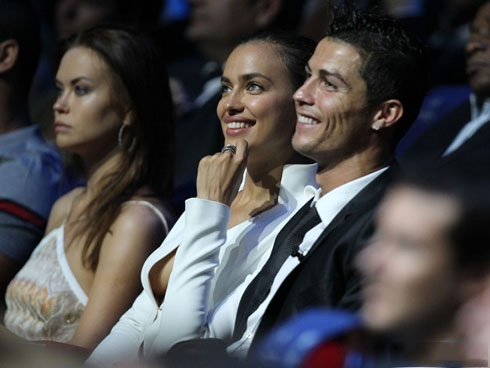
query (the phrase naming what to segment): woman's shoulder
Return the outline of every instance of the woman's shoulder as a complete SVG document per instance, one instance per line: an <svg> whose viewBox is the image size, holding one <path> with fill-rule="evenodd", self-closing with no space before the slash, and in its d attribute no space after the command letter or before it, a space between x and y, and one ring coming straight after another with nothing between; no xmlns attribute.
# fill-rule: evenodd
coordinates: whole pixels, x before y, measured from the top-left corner
<svg viewBox="0 0 490 368"><path fill-rule="evenodd" d="M102 253L111 252L116 250L121 254L125 254L130 257L133 252L138 252L149 253L159 246L167 234L169 225L165 213L163 205L160 201L151 199L142 199L132 198L122 204L119 213L111 226L111 229L102 246ZM147 252L142 250L147 248Z"/></svg>
<svg viewBox="0 0 490 368"><path fill-rule="evenodd" d="M157 231L163 230L165 234L168 232L170 226L174 219L168 206L160 199L153 197L149 197L133 196L132 198L122 203L120 212L115 221L115 225L120 225L137 232L156 230Z"/></svg>
<svg viewBox="0 0 490 368"><path fill-rule="evenodd" d="M57 227L61 226L70 209L74 199L84 190L84 187L77 187L72 190L59 198L53 205L50 214L46 231L47 232Z"/></svg>

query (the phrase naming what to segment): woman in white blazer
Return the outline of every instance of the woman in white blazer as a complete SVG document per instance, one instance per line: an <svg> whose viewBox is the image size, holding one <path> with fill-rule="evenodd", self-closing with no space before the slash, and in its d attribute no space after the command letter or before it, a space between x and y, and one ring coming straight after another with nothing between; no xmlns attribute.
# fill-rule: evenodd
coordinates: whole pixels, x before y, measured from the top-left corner
<svg viewBox="0 0 490 368"><path fill-rule="evenodd" d="M313 194L307 186L315 186L316 164L299 164L306 161L294 152L291 142L297 120L292 95L305 79L305 66L315 47L315 42L301 37L269 34L255 37L237 46L227 59L221 80L222 96L217 108L225 139L225 145L222 152L204 158L199 165L197 184L197 197L186 200L185 211L160 247L145 262L141 275L144 291L90 357L89 362L95 365L138 359L140 351L145 356L163 352L179 341L202 337L231 338L238 304L242 292L268 258L277 233L288 220Z"/></svg>

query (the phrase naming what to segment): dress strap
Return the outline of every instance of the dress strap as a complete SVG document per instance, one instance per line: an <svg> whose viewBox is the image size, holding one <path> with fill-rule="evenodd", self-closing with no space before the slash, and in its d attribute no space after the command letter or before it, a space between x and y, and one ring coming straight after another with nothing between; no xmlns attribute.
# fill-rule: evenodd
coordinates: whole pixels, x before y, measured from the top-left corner
<svg viewBox="0 0 490 368"><path fill-rule="evenodd" d="M151 203L147 201L141 200L130 200L123 203L124 204L140 204L144 205L153 210L154 213L159 217L163 224L165 231L165 235L167 235L169 231L169 228L168 223L163 214L156 206Z"/></svg>

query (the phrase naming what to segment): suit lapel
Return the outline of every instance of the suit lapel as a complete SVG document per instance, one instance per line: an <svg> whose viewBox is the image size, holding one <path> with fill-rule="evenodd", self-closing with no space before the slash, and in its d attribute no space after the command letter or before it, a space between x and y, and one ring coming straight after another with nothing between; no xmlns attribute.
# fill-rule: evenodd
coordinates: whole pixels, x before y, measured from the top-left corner
<svg viewBox="0 0 490 368"><path fill-rule="evenodd" d="M471 154L471 151L479 149L480 147L485 148L490 152L490 121L488 121L475 132L473 136L468 139L456 150L452 154L448 155L448 158L454 155L462 155Z"/></svg>
<svg viewBox="0 0 490 368"><path fill-rule="evenodd" d="M471 119L471 107L469 101L458 107L443 118L436 126L433 136L427 143L433 145L438 148L434 152L434 159L439 160L443 155L446 150L460 131Z"/></svg>
<svg viewBox="0 0 490 368"><path fill-rule="evenodd" d="M364 212L368 208L374 205L376 205L384 192L388 183L392 180L399 168L397 163L394 163L384 172L377 177L356 195L337 215L330 223L315 242L310 250L304 257L303 262L311 256L321 243L322 244L329 235L338 228L343 226L345 222L352 216L357 218L356 214Z"/></svg>

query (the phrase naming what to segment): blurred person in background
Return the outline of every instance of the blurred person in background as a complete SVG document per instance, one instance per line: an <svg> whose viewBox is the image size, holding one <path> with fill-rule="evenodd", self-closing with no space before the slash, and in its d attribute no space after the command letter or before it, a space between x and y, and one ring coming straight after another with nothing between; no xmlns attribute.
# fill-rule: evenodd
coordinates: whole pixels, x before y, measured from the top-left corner
<svg viewBox="0 0 490 368"><path fill-rule="evenodd" d="M53 204L60 195L60 183L63 167L60 156L56 149L47 143L43 137L39 126L32 123L28 107L28 96L35 71L37 67L41 48L39 33L39 18L27 0L0 0L0 7L0 225L0 295L4 295L5 288L11 279L29 257L43 235L49 213Z"/></svg>
<svg viewBox="0 0 490 368"><path fill-rule="evenodd" d="M437 161L444 157L454 160L481 161L488 161L490 157L490 101L490 1L487 0L479 9L471 25L471 35L466 45L466 75L473 94L464 103L457 107L426 131L401 156L401 163Z"/></svg>

